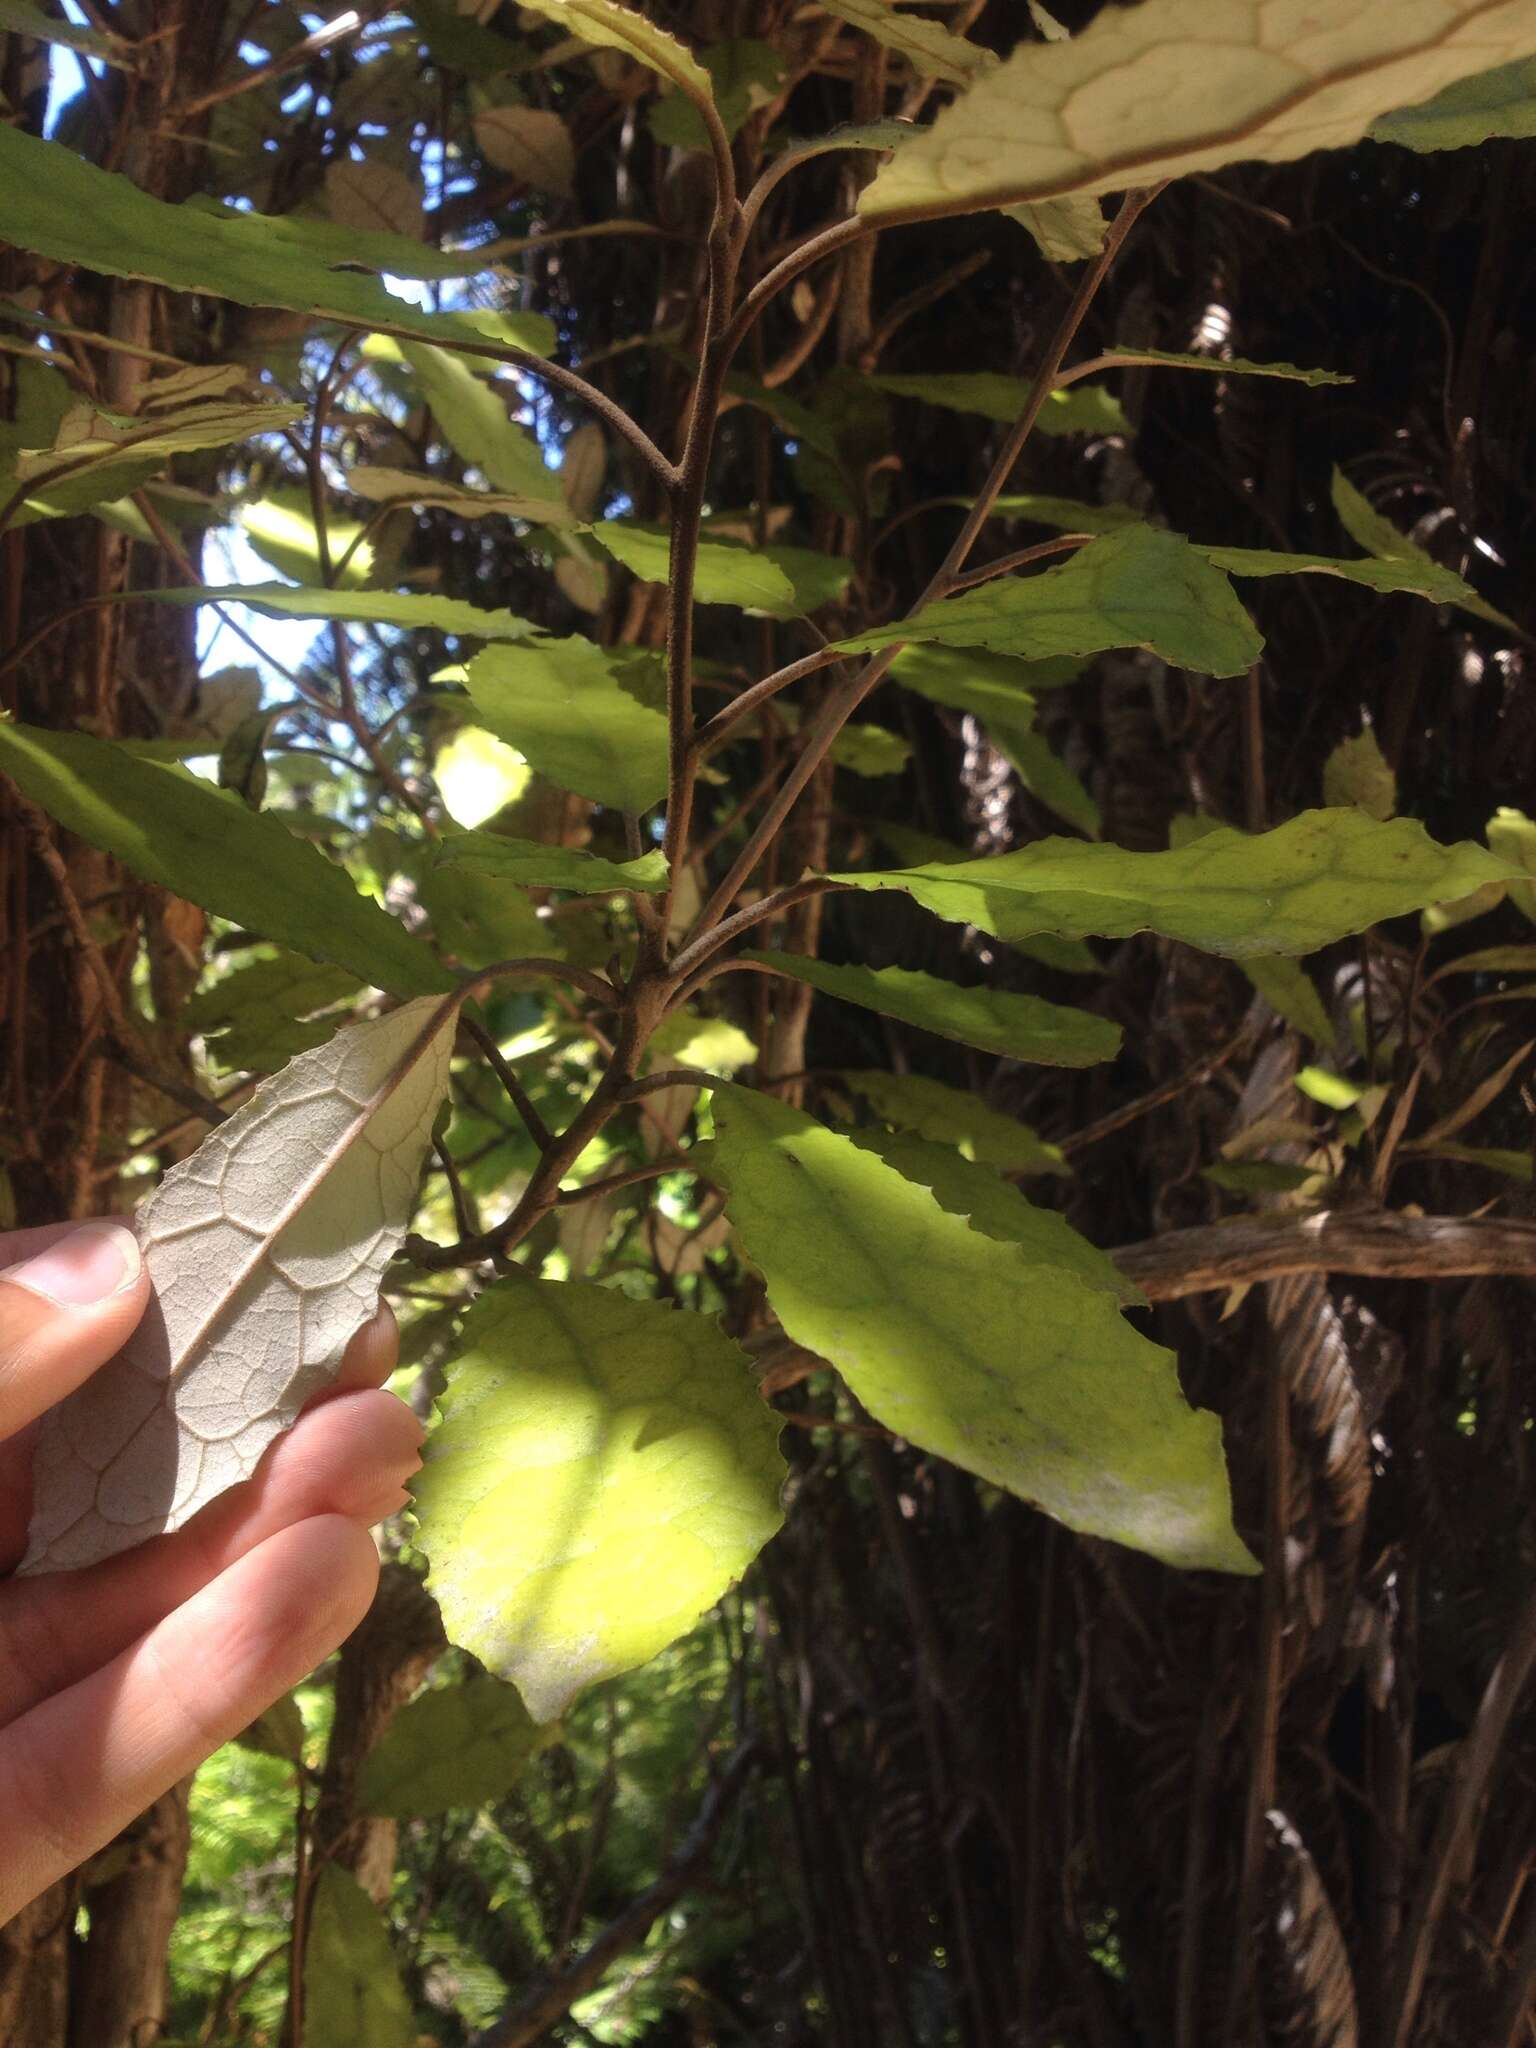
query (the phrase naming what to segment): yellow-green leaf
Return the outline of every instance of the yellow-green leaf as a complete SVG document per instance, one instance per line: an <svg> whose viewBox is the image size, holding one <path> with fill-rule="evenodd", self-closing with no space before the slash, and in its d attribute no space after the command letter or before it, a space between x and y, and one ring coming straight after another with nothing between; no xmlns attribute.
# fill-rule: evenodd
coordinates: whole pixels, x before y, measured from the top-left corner
<svg viewBox="0 0 1536 2048"><path fill-rule="evenodd" d="M1011 425L1027 404L1032 388L1027 380L989 372L955 372L926 375L893 374L867 377L866 382L875 390ZM1085 383L1049 393L1037 422L1038 431L1048 436L1079 433L1128 434L1131 427L1118 399L1104 386Z"/></svg>
<svg viewBox="0 0 1536 2048"><path fill-rule="evenodd" d="M1376 821L1353 809L1308 811L1269 832L1251 836L1227 827L1213 830L1192 844L1164 852L1131 852L1116 846L1050 838L1004 855L950 865L931 863L889 873L843 873L831 878L857 888L903 890L938 915L1011 941L1040 932L1121 937L1147 928L1211 952L1237 956L1307 953L1386 918L1461 898L1485 883L1500 884L1521 872L1470 842L1440 846L1413 820Z"/></svg>
<svg viewBox="0 0 1536 2048"><path fill-rule="evenodd" d="M1342 524L1351 537L1381 563L1397 565L1407 576L1416 576L1419 581L1384 587L1416 588L1439 602L1454 603L1487 621L1519 632L1519 628L1503 613L1483 600L1457 573L1442 566L1387 519L1335 467L1331 482L1331 500Z"/></svg>
<svg viewBox="0 0 1536 2048"><path fill-rule="evenodd" d="M1535 53L1457 81L1423 104L1400 108L1377 119L1369 131L1376 141L1396 143L1421 152L1472 147L1496 136L1528 139L1536 135L1536 57Z"/></svg>
<svg viewBox="0 0 1536 2048"><path fill-rule="evenodd" d="M708 604L727 604L777 617L793 617L801 608L791 576L766 554L716 539L699 543L695 575L695 601ZM665 585L669 575L669 539L664 530L616 519L600 521L589 530L602 547L641 580Z"/></svg>
<svg viewBox="0 0 1536 2048"><path fill-rule="evenodd" d="M630 1299L594 1283L537 1281L515 1274L481 1295L470 1311L416 1488L420 1543L430 1559L430 1582L451 1638L517 1687L536 1722L550 1721L586 1686L642 1664L684 1631L737 1579L780 1524L778 1422L755 1392L746 1358L712 1318Z"/></svg>
<svg viewBox="0 0 1536 2048"><path fill-rule="evenodd" d="M360 328L404 332L451 347L455 340L505 342L544 355L554 346L554 328L544 316L482 312L429 313L390 292L377 278L341 268L260 214L211 212L193 204L174 206L148 196L121 175L96 168L59 143L40 139L15 126L0 124L0 237L20 248L109 276L132 277L250 305L286 308L316 319L335 319Z"/></svg>
<svg viewBox="0 0 1536 2048"><path fill-rule="evenodd" d="M954 1088L927 1076L888 1073L881 1070L848 1070L840 1078L866 1102L877 1117L896 1128L957 1149L965 1158L979 1161L1006 1172L1066 1174L1071 1172L1059 1148L1042 1140L1030 1126L988 1107L973 1093Z"/></svg>
<svg viewBox="0 0 1536 2048"><path fill-rule="evenodd" d="M712 102L712 85L708 72L682 43L619 0L527 0L533 11L546 17L586 43L601 48L617 48L675 84L704 105Z"/></svg>
<svg viewBox="0 0 1536 2048"><path fill-rule="evenodd" d="M1251 1572L1255 1567L1232 1527L1218 1418L1189 1409L1179 1389L1174 1359L1125 1324L1111 1292L1020 1247L983 1234L879 1158L785 1103L730 1085L715 1090L716 1153L728 1188L727 1208L788 1335L832 1362L874 1417L908 1440L1033 1502L1072 1528L1128 1544L1178 1565Z"/></svg>
<svg viewBox="0 0 1536 2048"><path fill-rule="evenodd" d="M591 641L573 637L533 641L520 648L489 647L468 664L467 684L477 717L489 730L522 753L535 768L566 789L621 811L640 813L661 799L669 780L666 717L625 690L613 661Z"/></svg>
<svg viewBox="0 0 1536 2048"><path fill-rule="evenodd" d="M270 1072L332 1035L338 1019L319 1015L355 998L363 986L353 974L292 952L282 951L237 967L211 986L196 993L180 1010L180 1028L209 1040L208 1050L223 1068Z"/></svg>
<svg viewBox="0 0 1536 2048"><path fill-rule="evenodd" d="M920 77L936 79L964 87L998 62L992 52L907 9L900 9L889 0L820 0L827 11L865 32L881 45L906 57Z"/></svg>
<svg viewBox="0 0 1536 2048"><path fill-rule="evenodd" d="M351 972L364 982L406 995L451 987L452 979L401 923L356 890L344 870L287 829L273 813L250 811L233 792L222 792L180 770L140 760L116 745L81 733L44 731L0 719L0 768L66 828L124 862L133 873L259 934Z"/></svg>
<svg viewBox="0 0 1536 2048"><path fill-rule="evenodd" d="M355 1877L333 1860L322 1863L311 1900L304 1960L305 1998L305 2041L312 2048L414 2048L420 2037L412 2009L397 1969L383 1915Z"/></svg>
<svg viewBox="0 0 1536 2048"><path fill-rule="evenodd" d="M1528 56L1536 36L1536 0L1409 0L1335 8L1274 4L1274 0L1142 0L1134 7L1105 7L1082 33L1064 42L1017 45L1008 60L985 75L881 169L859 204L873 218L929 217L1080 193L1108 193L1251 160L1279 162L1356 142L1379 116L1502 62Z"/></svg>
<svg viewBox="0 0 1536 2048"><path fill-rule="evenodd" d="M1373 729L1367 725L1359 735L1342 740L1328 755L1323 767L1323 793L1325 805L1355 805L1377 820L1391 819L1397 808L1396 776L1382 752Z"/></svg>
<svg viewBox="0 0 1536 2048"><path fill-rule="evenodd" d="M948 1038L1017 1060L1079 1068L1116 1057L1122 1036L1118 1026L1082 1010L1054 1004L1037 997L981 986L963 987L922 972L843 965L771 951L749 951L740 957L759 962L823 992Z"/></svg>
<svg viewBox="0 0 1536 2048"><path fill-rule="evenodd" d="M398 1818L425 1817L458 1808L476 1808L506 1796L545 1739L514 1688L493 1677L476 1674L462 1684L425 1691L396 1714L377 1745L364 1760L358 1783L359 1802L367 1812Z"/></svg>
<svg viewBox="0 0 1536 2048"><path fill-rule="evenodd" d="M585 894L608 894L625 891L654 892L665 887L667 876L666 858L659 849L628 862L616 863L582 849L546 845L489 832L463 831L445 835L432 854L433 864L471 867L522 887L563 889Z"/></svg>
<svg viewBox="0 0 1536 2048"><path fill-rule="evenodd" d="M1120 647L1143 647L1179 666L1220 677L1243 672L1256 660L1264 642L1223 574L1181 538L1144 525L1094 539L1061 565L1033 575L1005 576L925 607L915 615L835 644L852 653L904 642L932 641L951 646L985 646L1003 653L1032 657L1087 654Z"/></svg>
<svg viewBox="0 0 1536 2048"><path fill-rule="evenodd" d="M254 584L165 588L137 593L156 601L189 606L217 603L241 605L266 617L383 624L471 639L499 641L524 641L538 629L507 611L487 609L435 594L398 593L391 591L318 588L309 589L272 582Z"/></svg>

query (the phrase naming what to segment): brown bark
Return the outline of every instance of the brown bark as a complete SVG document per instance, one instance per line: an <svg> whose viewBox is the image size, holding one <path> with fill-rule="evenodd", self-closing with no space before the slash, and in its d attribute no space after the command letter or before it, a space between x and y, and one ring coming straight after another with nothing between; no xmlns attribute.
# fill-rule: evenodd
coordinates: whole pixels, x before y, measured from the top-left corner
<svg viewBox="0 0 1536 2048"><path fill-rule="evenodd" d="M380 1906L388 1899L395 1861L397 1822L359 1810L357 1795L359 1773L393 1718L417 1688L447 1644L438 1610L419 1579L401 1566L386 1565L371 1611L341 1650L335 1685L335 1715L314 1819L313 1866L333 1860L351 1872Z"/></svg>
<svg viewBox="0 0 1536 2048"><path fill-rule="evenodd" d="M168 2007L167 1951L180 1906L182 1882L190 1845L188 1778L163 1796L83 1874L91 1930L71 1973L68 2048L136 2048L158 2037ZM112 1873L93 1883L93 1868Z"/></svg>
<svg viewBox="0 0 1536 2048"><path fill-rule="evenodd" d="M1114 1262L1153 1301L1165 1301L1302 1272L1339 1272L1372 1277L1429 1280L1488 1274L1530 1275L1536 1272L1536 1221L1499 1218L1414 1217L1386 1212L1323 1212L1307 1217L1255 1216L1170 1233L1113 1251Z"/></svg>

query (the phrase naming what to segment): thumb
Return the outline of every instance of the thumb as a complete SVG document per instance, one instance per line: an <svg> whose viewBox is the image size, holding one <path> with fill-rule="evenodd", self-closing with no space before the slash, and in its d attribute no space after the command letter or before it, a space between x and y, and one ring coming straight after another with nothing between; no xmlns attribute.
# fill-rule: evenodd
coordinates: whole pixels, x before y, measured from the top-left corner
<svg viewBox="0 0 1536 2048"><path fill-rule="evenodd" d="M150 1288L133 1231L118 1222L96 1220L64 1233L22 1262L0 1271L0 1440L9 1437L69 1393L121 1347L141 1317Z"/></svg>

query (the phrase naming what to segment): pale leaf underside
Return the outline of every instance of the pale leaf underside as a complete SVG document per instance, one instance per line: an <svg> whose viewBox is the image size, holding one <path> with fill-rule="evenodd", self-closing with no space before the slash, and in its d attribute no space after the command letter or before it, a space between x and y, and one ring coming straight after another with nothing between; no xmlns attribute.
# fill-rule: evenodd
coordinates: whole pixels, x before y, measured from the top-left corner
<svg viewBox="0 0 1536 2048"><path fill-rule="evenodd" d="M155 1293L143 1320L123 1351L48 1415L38 1440L27 1572L82 1567L182 1524L216 1495L251 1475L266 1448L334 1378L348 1340L375 1310L381 1277L409 1219L434 1118L445 1092L458 1003L430 996L347 1030L295 1060L169 1174L134 1219Z"/></svg>

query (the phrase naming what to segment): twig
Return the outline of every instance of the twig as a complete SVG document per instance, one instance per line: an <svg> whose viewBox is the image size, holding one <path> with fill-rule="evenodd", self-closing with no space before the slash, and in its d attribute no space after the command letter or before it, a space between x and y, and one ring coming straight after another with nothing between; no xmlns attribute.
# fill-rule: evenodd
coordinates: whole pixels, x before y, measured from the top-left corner
<svg viewBox="0 0 1536 2048"><path fill-rule="evenodd" d="M491 1034L475 1020L461 1014L461 1026L478 1046L483 1056L496 1074L505 1092L540 1151L547 1151L553 1141L552 1134L510 1065L505 1059ZM460 1223L461 1235L472 1234Z"/></svg>

